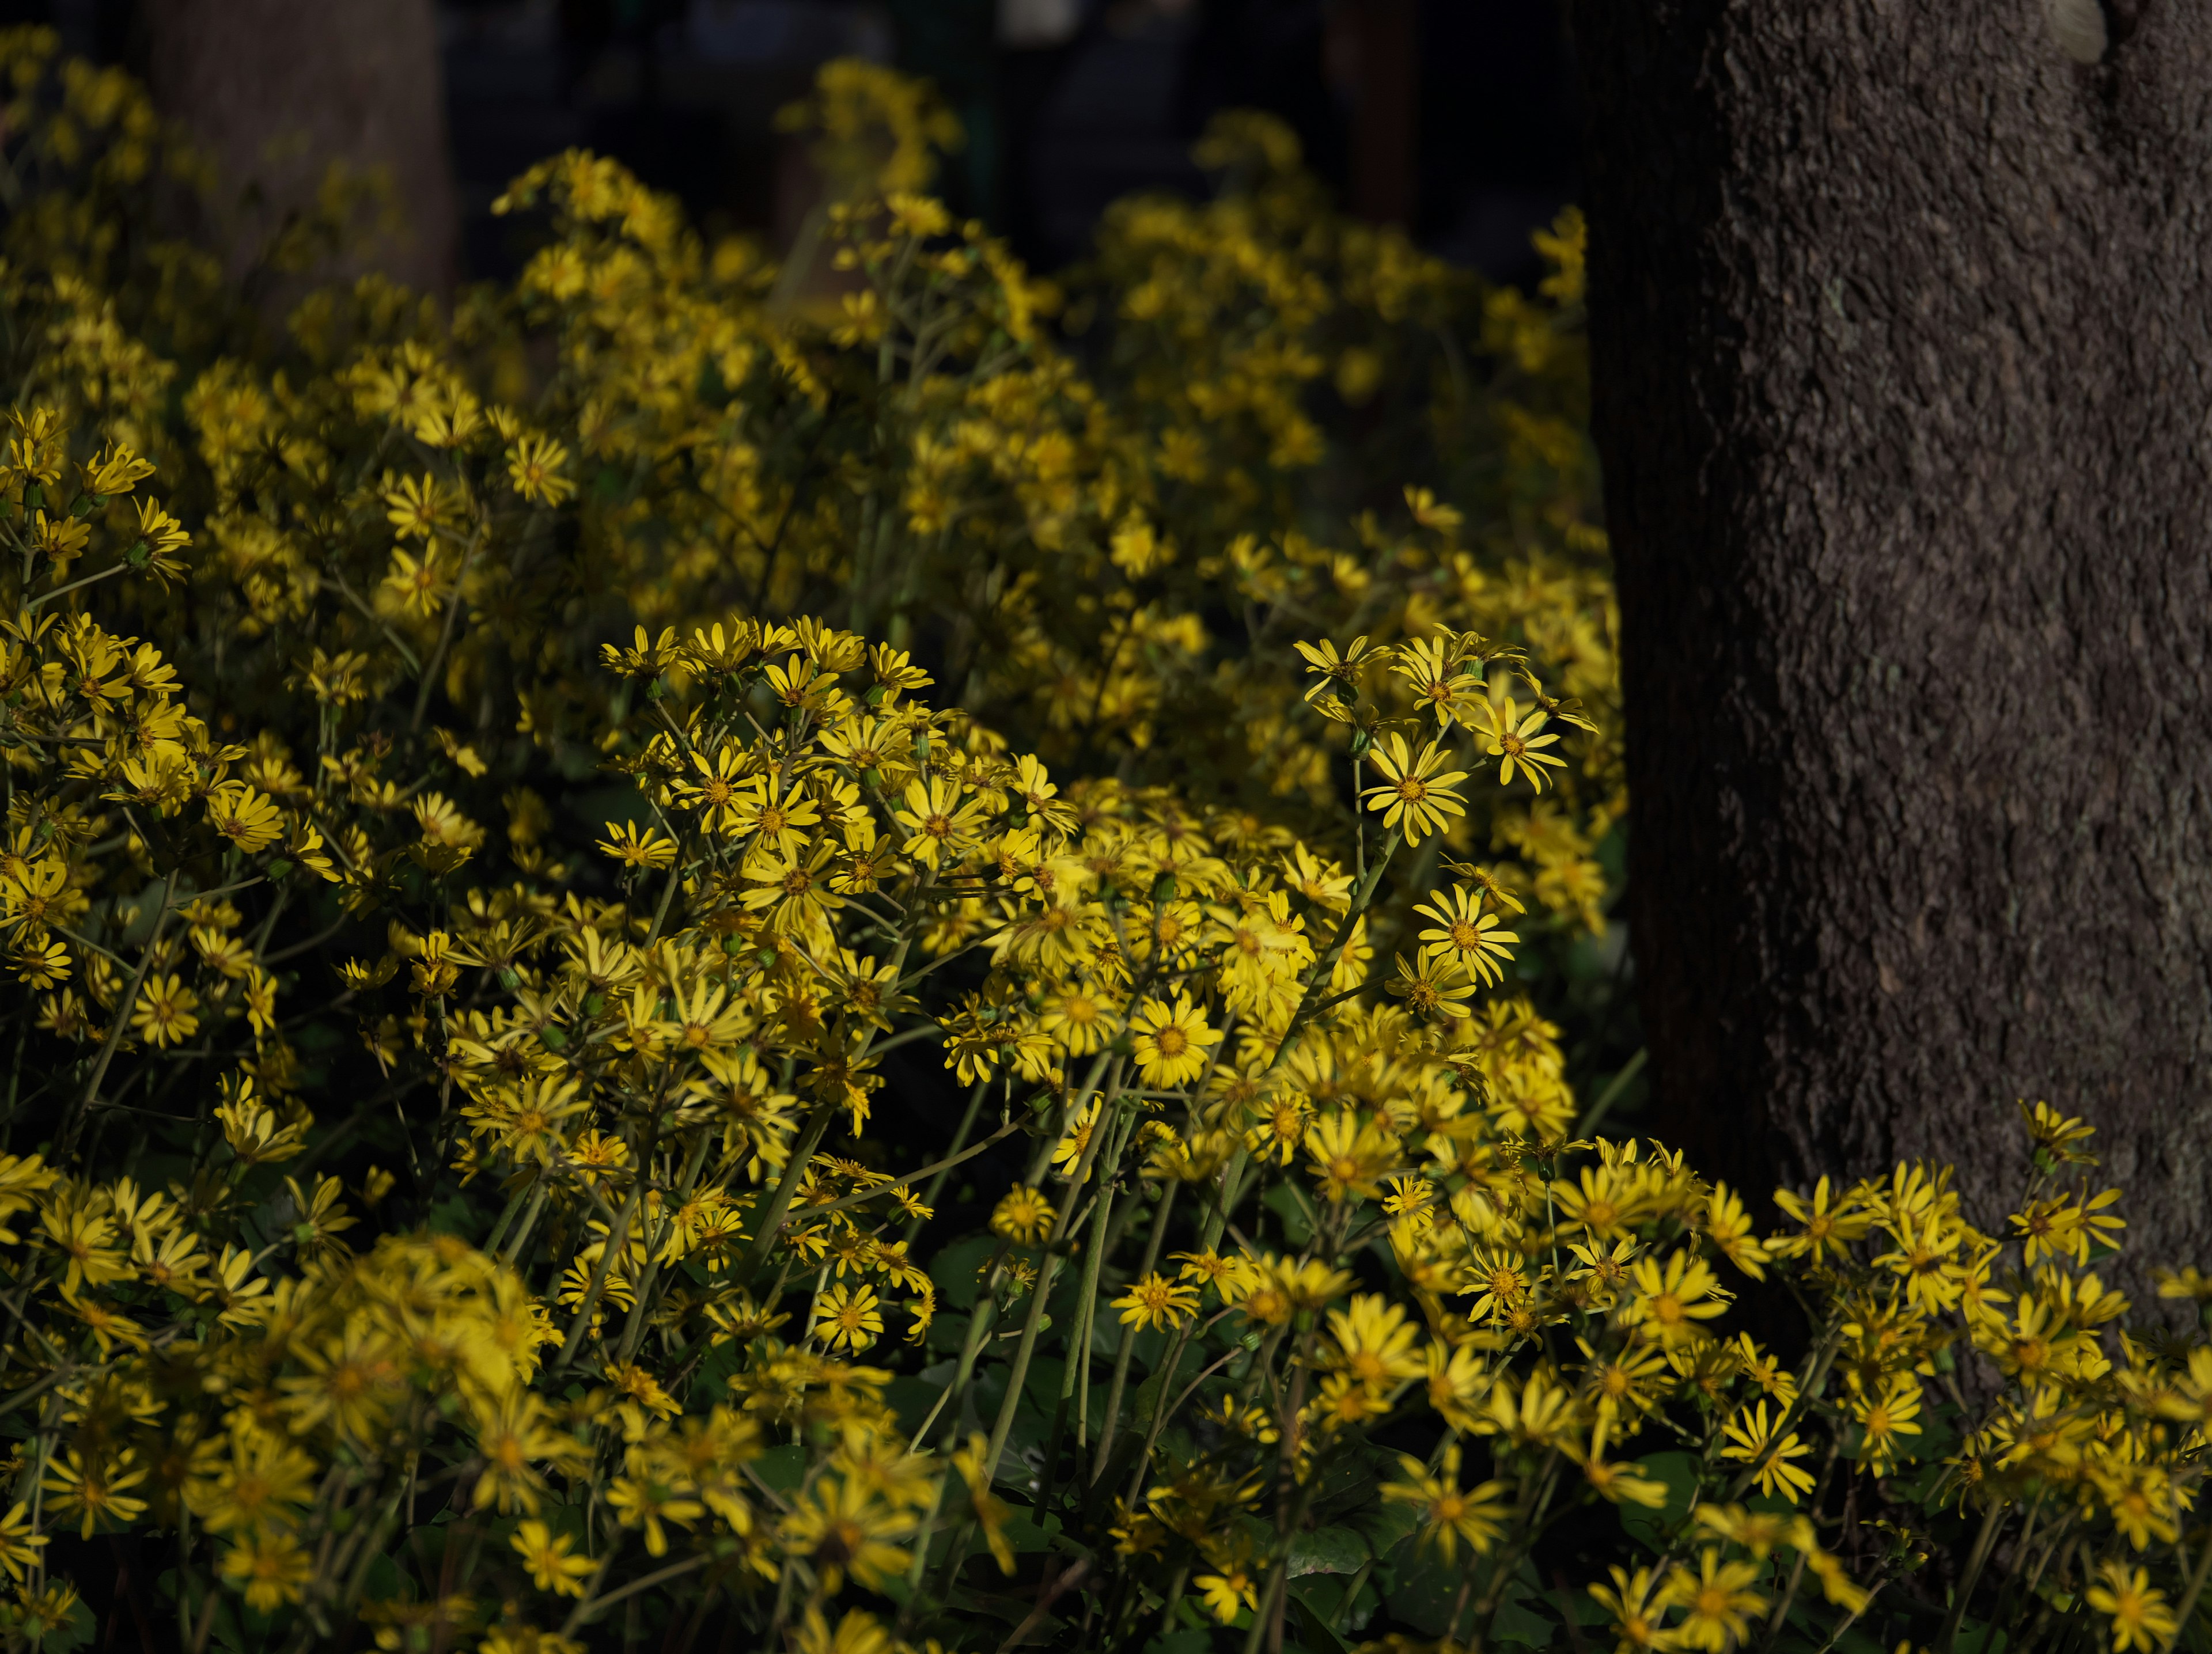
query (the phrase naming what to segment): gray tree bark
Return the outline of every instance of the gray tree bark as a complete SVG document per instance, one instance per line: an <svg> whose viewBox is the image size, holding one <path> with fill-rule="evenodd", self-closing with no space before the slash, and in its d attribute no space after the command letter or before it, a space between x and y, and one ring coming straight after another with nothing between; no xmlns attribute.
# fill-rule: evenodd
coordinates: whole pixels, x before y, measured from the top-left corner
<svg viewBox="0 0 2212 1654"><path fill-rule="evenodd" d="M2027 1172L2013 1104L2041 1097L2096 1125L2107 1173L2129 1189L2130 1284L2148 1262L2212 1258L2212 9L2165 0L1572 0L1587 106L1594 415L1619 571L1632 795L1630 904L1662 1131L1760 1198L1776 1180L1881 1171L1899 1156L1956 1161L1974 1219L1999 1222Z"/></svg>
<svg viewBox="0 0 2212 1654"><path fill-rule="evenodd" d="M333 161L386 173L404 221L398 231L348 250L348 264L377 269L421 291L446 292L453 282L458 227L448 155L441 61L430 0L146 0L143 11L151 88L163 113L184 124L209 151L218 169L217 197L228 252L234 263L251 256L287 215L311 203Z"/></svg>

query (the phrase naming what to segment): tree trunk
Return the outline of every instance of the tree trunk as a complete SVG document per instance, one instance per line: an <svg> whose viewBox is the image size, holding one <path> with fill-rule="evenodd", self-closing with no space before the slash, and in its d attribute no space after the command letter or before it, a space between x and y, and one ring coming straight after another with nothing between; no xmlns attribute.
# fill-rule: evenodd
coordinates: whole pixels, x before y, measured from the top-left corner
<svg viewBox="0 0 2212 1654"><path fill-rule="evenodd" d="M2212 1257L2212 11L2179 0L1573 0L1587 106L1594 411L1619 571L1632 798L1631 924L1663 1132L1759 1198L1775 1180L1878 1172L1900 1156L1957 1162L1971 1217L1999 1223L2027 1171L2013 1104L2041 1097L2094 1124L2107 1173L2130 1191L2130 1269Z"/></svg>
<svg viewBox="0 0 2212 1654"><path fill-rule="evenodd" d="M234 267L251 258L288 215L312 203L332 162L386 174L401 221L395 231L347 250L349 268L375 268L421 291L444 292L453 283L457 229L437 38L429 0L146 0L144 16L150 85L161 112L185 125L210 151L218 170L217 203L248 203L221 227Z"/></svg>

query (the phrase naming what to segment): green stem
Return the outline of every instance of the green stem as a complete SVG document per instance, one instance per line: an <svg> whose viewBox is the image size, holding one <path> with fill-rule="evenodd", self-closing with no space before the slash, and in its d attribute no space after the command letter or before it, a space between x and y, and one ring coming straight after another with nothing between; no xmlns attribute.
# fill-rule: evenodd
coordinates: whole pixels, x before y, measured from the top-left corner
<svg viewBox="0 0 2212 1654"><path fill-rule="evenodd" d="M164 883L161 903L137 966L125 993L118 998L112 1027L84 1089L63 1124L54 1160L58 1165L72 1151L87 1112L97 1102L99 1090L135 1009L137 1000L150 966L172 907L178 875L173 870Z"/></svg>
<svg viewBox="0 0 2212 1654"><path fill-rule="evenodd" d="M1136 1329L1125 1327L1122 1330L1101 1426L1101 1436L1090 1480L1094 1484L1104 1475L1109 1458L1136 1339ZM1138 1272L1140 1279L1154 1269L1180 1184L1168 1184L1156 1212L1144 1259Z"/></svg>
<svg viewBox="0 0 2212 1654"><path fill-rule="evenodd" d="M921 1203L934 1210L945 1180L953 1166L960 1161L976 1123L988 1084L988 1080L977 1080L971 1087L967 1105L945 1160L939 1163L926 1190L921 1195ZM910 1245L916 1238L925 1221L918 1216L908 1222L903 1239Z"/></svg>
<svg viewBox="0 0 2212 1654"><path fill-rule="evenodd" d="M835 1099L824 1098L818 1103L804 1124L750 1242L732 1271L732 1286L741 1288L750 1285L781 1227L836 1108Z"/></svg>
<svg viewBox="0 0 2212 1654"><path fill-rule="evenodd" d="M2184 1595L2176 1606L2175 1615L2176 1629L2160 1643L2161 1654L2172 1650L2189 1624L2196 1606L2212 1572L2212 1529L2208 1529L2205 1542Z"/></svg>
<svg viewBox="0 0 2212 1654"><path fill-rule="evenodd" d="M1992 1548L2006 1506L2002 1500L1992 1496L1935 1648L1938 1654L1951 1654L1974 1586Z"/></svg>
<svg viewBox="0 0 2212 1654"><path fill-rule="evenodd" d="M985 1463L993 1475L1011 1431L1044 1315L1045 1305L1069 1231L1071 1217L1109 1128L1108 1119L1095 1119L1091 1133L1073 1173L1048 1243L1040 1257L1030 1303L1012 1366L1007 1389L990 1436ZM1112 1103L1101 1103L1102 1118Z"/></svg>

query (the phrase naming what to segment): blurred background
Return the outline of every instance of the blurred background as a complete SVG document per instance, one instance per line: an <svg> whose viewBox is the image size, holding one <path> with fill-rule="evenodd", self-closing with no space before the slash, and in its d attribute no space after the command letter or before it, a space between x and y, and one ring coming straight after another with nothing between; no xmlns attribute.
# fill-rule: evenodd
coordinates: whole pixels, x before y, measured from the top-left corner
<svg viewBox="0 0 2212 1654"><path fill-rule="evenodd" d="M391 167L422 222L413 280L424 286L512 274L520 251L489 205L507 181L532 161L574 145L616 156L653 185L677 193L705 229L749 233L782 252L819 194L799 145L775 132L773 117L830 58L857 55L930 76L962 118L969 142L941 188L959 211L984 220L1039 270L1079 257L1102 209L1133 190L1200 190L1187 151L1208 117L1223 107L1259 107L1285 118L1302 138L1309 163L1356 216L1404 227L1428 250L1504 282L1534 278L1528 235L1575 196L1576 118L1567 39L1554 0L3 0L0 21L52 24L70 50L146 76L165 107L198 125L234 176L279 128L304 130L315 170L331 154ZM309 73L298 66L319 51L343 60ZM360 82L359 108L331 85ZM282 109L289 82L308 106Z"/></svg>

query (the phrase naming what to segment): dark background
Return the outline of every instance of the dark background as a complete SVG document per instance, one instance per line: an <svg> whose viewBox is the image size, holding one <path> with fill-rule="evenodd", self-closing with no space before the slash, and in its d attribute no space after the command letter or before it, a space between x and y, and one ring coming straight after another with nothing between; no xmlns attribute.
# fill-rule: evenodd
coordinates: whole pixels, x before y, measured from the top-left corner
<svg viewBox="0 0 2212 1654"><path fill-rule="evenodd" d="M858 54L929 76L963 119L969 141L939 185L960 211L983 218L1036 267L1049 270L1080 254L1100 209L1134 189L1200 187L1187 150L1211 113L1227 106L1261 107L1288 120L1340 203L1365 219L1403 225L1430 251L1505 281L1534 275L1527 234L1577 193L1566 34L1555 0L437 0L465 278L510 274L514 253L488 207L504 182L532 161L573 145L615 155L653 185L677 192L708 228L752 232L779 250L805 209L807 181L771 118L828 57ZM53 23L70 50L143 72L145 48L135 0L0 0L0 21Z"/></svg>

